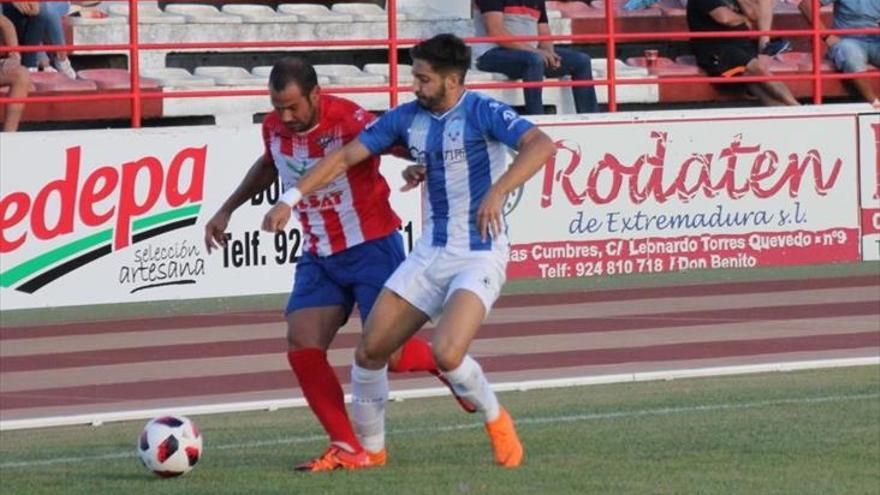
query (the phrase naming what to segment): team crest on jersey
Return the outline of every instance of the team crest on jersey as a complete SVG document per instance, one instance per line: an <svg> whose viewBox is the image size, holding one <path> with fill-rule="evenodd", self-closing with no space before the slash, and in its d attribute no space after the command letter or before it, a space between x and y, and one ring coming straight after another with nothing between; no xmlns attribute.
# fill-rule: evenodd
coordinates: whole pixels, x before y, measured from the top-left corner
<svg viewBox="0 0 880 495"><path fill-rule="evenodd" d="M447 123L445 127L445 131L446 139L451 142L455 143L461 140L463 132L464 126L464 119L460 116L455 116Z"/></svg>
<svg viewBox="0 0 880 495"><path fill-rule="evenodd" d="M332 134L324 134L316 137L315 141L318 145L325 153L336 150L342 146L342 138L338 131Z"/></svg>
<svg viewBox="0 0 880 495"><path fill-rule="evenodd" d="M334 138L333 136L324 134L326 135L317 136L316 141L321 148L325 150L327 149L327 148L333 140Z"/></svg>

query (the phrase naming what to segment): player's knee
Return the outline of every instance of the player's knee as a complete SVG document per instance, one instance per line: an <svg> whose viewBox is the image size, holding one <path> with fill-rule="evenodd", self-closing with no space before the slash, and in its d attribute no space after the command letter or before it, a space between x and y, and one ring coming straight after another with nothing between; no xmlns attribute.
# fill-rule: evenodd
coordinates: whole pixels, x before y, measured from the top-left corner
<svg viewBox="0 0 880 495"><path fill-rule="evenodd" d="M288 330L287 337L287 341L289 350L297 350L302 349L306 347L296 335L289 331Z"/></svg>
<svg viewBox="0 0 880 495"><path fill-rule="evenodd" d="M289 328L288 327L287 340L289 350L295 350L311 348L318 348L326 350L327 345L319 339L307 334L303 332L296 332Z"/></svg>
<svg viewBox="0 0 880 495"><path fill-rule="evenodd" d="M380 349L367 343L362 340L355 352L355 361L359 366L374 369L383 366L388 360L388 356L383 353Z"/></svg>
<svg viewBox="0 0 880 495"><path fill-rule="evenodd" d="M465 355L465 350L453 345L450 345L439 342L432 345L432 353L436 363L439 368L444 371L447 371L455 369L459 367Z"/></svg>

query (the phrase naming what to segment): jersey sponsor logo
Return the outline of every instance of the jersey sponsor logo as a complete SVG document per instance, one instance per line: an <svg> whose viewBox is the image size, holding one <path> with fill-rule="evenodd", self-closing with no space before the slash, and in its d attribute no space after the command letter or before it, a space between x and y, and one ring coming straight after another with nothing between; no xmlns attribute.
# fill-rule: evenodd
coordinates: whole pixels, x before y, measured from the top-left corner
<svg viewBox="0 0 880 495"><path fill-rule="evenodd" d="M291 172L296 179L301 178L316 159L311 159L306 157L290 156L283 155L283 154L279 152L277 153L273 153L276 165L279 170L285 170Z"/></svg>
<svg viewBox="0 0 880 495"><path fill-rule="evenodd" d="M411 157L415 160L417 165L427 166L429 161L440 162L446 165L456 164L466 162L467 158L467 153L463 147L458 147L450 149L430 151L421 150L414 146L410 146L408 150Z"/></svg>
<svg viewBox="0 0 880 495"><path fill-rule="evenodd" d="M342 191L330 191L328 192L312 194L303 198L298 207L303 210L316 210L333 209L342 204L344 192Z"/></svg>

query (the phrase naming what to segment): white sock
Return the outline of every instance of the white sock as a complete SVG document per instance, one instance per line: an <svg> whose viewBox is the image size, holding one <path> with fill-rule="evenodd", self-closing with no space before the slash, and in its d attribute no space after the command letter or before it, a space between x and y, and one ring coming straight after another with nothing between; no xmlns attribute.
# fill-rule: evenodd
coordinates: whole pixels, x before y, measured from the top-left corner
<svg viewBox="0 0 880 495"><path fill-rule="evenodd" d="M387 375L387 366L377 370L366 369L354 364L351 371L352 381L352 420L356 436L366 450L372 452L378 452L384 448L385 440L384 415L386 402L388 398L389 390Z"/></svg>
<svg viewBox="0 0 880 495"><path fill-rule="evenodd" d="M497 398L479 364L467 354L459 367L444 373L459 395L469 400L483 415L485 422L491 422L500 415L500 407Z"/></svg>

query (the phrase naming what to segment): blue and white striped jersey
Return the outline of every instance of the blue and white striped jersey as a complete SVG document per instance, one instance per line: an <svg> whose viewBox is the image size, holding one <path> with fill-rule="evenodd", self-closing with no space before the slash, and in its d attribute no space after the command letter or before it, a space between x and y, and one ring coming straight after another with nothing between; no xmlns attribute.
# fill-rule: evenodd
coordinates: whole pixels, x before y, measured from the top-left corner
<svg viewBox="0 0 880 495"><path fill-rule="evenodd" d="M535 125L521 117L507 105L479 93L466 91L455 106L442 115L436 115L415 102L404 104L388 112L368 126L359 136L360 142L375 155L395 145L405 145L414 161L427 167L427 191L423 203L423 241L430 237L431 245L458 251L488 251L509 244L504 224L502 236L483 242L476 225L476 212L490 187L507 169L507 156L504 145L516 150L520 137Z"/></svg>

